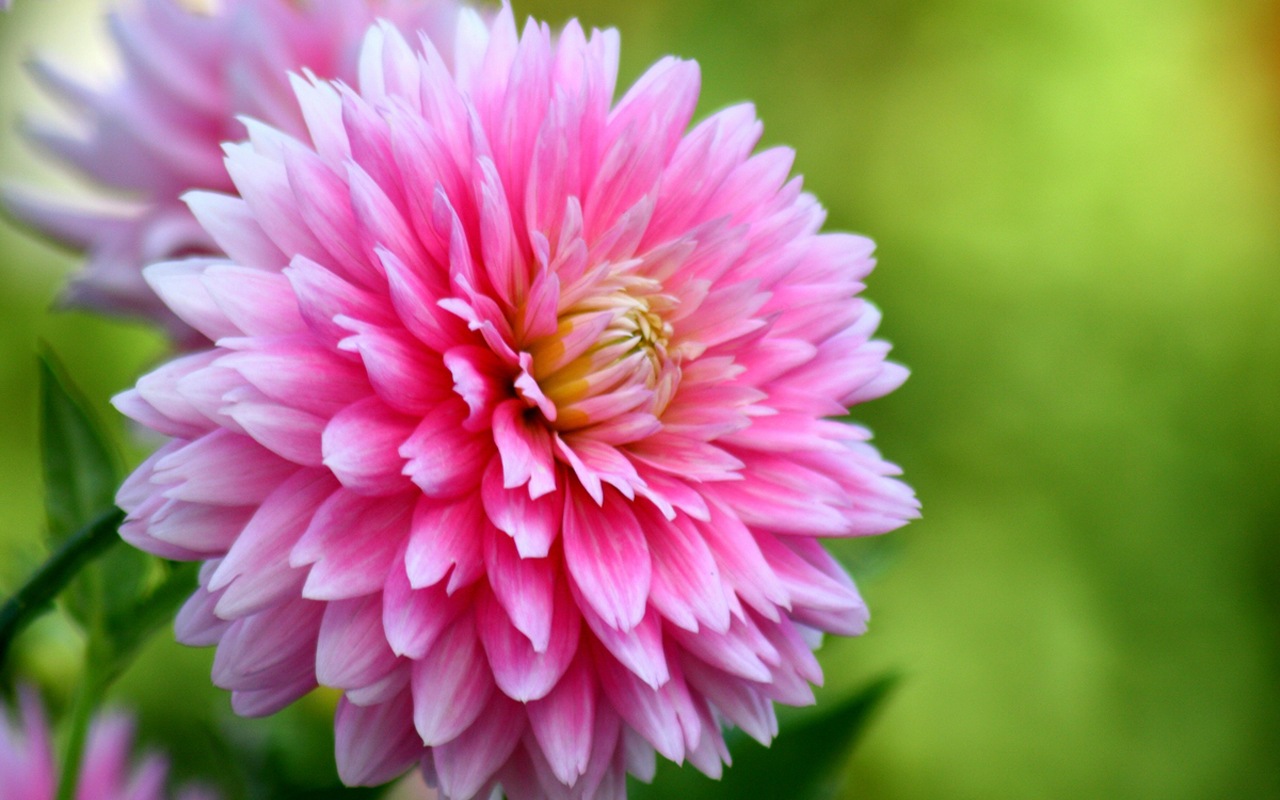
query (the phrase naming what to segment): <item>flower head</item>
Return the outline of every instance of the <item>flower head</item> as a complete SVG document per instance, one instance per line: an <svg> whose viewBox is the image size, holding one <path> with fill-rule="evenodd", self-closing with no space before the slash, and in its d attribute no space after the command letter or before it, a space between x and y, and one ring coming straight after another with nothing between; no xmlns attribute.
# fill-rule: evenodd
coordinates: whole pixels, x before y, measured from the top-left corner
<svg viewBox="0 0 1280 800"><path fill-rule="evenodd" d="M133 737L133 725L129 718L116 712L97 718L92 724L78 774L75 796L78 800L159 800L167 796L164 790L168 769L167 761L156 755L147 756L134 770L128 767ZM39 701L32 691L23 691L20 696L21 716L16 718L0 711L0 782L5 800L55 800L59 772L55 767L51 737ZM210 800L211 796L201 790L186 789L177 796L182 800Z"/></svg>
<svg viewBox="0 0 1280 800"><path fill-rule="evenodd" d="M696 64L667 57L614 102L618 34L528 23L521 35L507 7L490 24L464 11L452 60L425 38L414 48L389 26L371 29L361 55L359 89L313 80L295 84L308 129L300 140L254 122L248 143L228 147L227 166L239 196L196 193L187 202L227 257L154 265L146 277L175 313L218 345L161 367L116 401L125 414L173 438L121 488L128 541L164 557L205 560L200 586L177 620L182 641L218 646L213 675L241 714L270 714L319 684L345 690L336 718L338 770L348 784L382 783L417 762L446 798L474 798L499 783L510 797L623 797L626 773L651 776L656 753L718 775L727 756L721 726L732 723L764 742L777 732L772 703L808 704L821 673L811 651L823 633L861 634L868 613L852 582L817 539L883 533L917 515L917 502L858 427L827 419L895 388L906 375L872 337L879 314L857 295L872 265L870 241L819 231L825 213L789 174L793 153L783 147L752 154L762 130L750 106L729 107L688 130L700 88Z"/></svg>
<svg viewBox="0 0 1280 800"><path fill-rule="evenodd" d="M452 27L458 6L448 0L220 0L209 13L192 10L190 0L142 0L110 15L110 30L122 61L123 76L105 90L90 88L43 60L33 63L33 76L80 119L78 133L39 125L27 125L26 135L35 145L103 190L107 211L80 209L24 191L9 191L6 198L13 213L39 231L87 255L87 263L65 294L67 304L163 322L190 345L204 344L169 312L144 282L140 271L146 264L196 253L218 253L212 238L195 223L179 196L188 189L234 190L222 164L221 142L245 137L239 115L247 115L295 135L305 136L306 126L289 85L289 71L307 69L323 77L353 81L360 40L369 24L381 17L412 31L436 34Z"/></svg>

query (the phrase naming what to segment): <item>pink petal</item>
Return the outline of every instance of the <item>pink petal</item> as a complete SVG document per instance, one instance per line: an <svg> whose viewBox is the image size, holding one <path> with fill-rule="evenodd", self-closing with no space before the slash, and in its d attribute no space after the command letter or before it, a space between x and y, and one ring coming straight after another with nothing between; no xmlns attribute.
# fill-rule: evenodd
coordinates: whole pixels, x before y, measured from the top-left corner
<svg viewBox="0 0 1280 800"><path fill-rule="evenodd" d="M723 581L710 548L695 525L685 518L669 522L657 514L642 507L637 516L646 532L653 563L653 577L649 601L667 619L678 626L696 632L701 624L717 631L725 631L729 624L729 607L725 597Z"/></svg>
<svg viewBox="0 0 1280 800"><path fill-rule="evenodd" d="M362 597L328 603L319 630L316 658L316 679L323 685L347 689L357 689L374 684L386 677L397 665L396 656L390 649L381 625L383 602L381 592Z"/></svg>
<svg viewBox="0 0 1280 800"><path fill-rule="evenodd" d="M432 646L441 633L457 616L465 611L470 597L469 592L450 596L441 582L423 589L413 589L403 566L393 562L383 595L382 625L388 644L394 654L420 660Z"/></svg>
<svg viewBox="0 0 1280 800"><path fill-rule="evenodd" d="M358 353L374 389L385 404L399 412L412 415L424 414L450 396L452 385L451 377L438 356L425 349L417 340L400 330L384 328L339 316L337 321L357 332L341 342L342 349Z"/></svg>
<svg viewBox="0 0 1280 800"><path fill-rule="evenodd" d="M590 657L580 652L563 676L548 695L525 705L530 725L543 754L559 781L570 786L587 771L592 747L597 690L590 666Z"/></svg>
<svg viewBox="0 0 1280 800"><path fill-rule="evenodd" d="M399 448L399 455L407 460L403 472L429 497L445 498L457 496L467 491L473 491L479 486L482 473L492 454L492 443L485 437L474 435L461 428L461 421L465 416L456 401L438 406L426 415Z"/></svg>
<svg viewBox="0 0 1280 800"><path fill-rule="evenodd" d="M491 585L499 603L516 629L527 637L536 652L546 651L551 634L553 610L555 603L555 587L560 577L559 567L546 557L526 557L519 553L515 544L505 535L490 535L485 538L484 556L485 568Z"/></svg>
<svg viewBox="0 0 1280 800"><path fill-rule="evenodd" d="M511 489L504 487L501 465L498 458L493 458L485 472L481 487L482 498L486 514L493 525L511 537L521 558L540 558L547 555L552 544L559 535L563 517L563 493L559 492L533 499L523 488Z"/></svg>
<svg viewBox="0 0 1280 800"><path fill-rule="evenodd" d="M165 457L157 463L152 482L165 486L164 497L220 505L250 505L262 502L277 485L297 470L297 466L276 456L247 437L224 430L219 430L202 437Z"/></svg>
<svg viewBox="0 0 1280 800"><path fill-rule="evenodd" d="M419 660L414 662L412 675L413 719L415 727L425 745L436 746L452 740L472 725L485 709L494 690L494 684L471 618L464 615L441 635L434 646Z"/></svg>
<svg viewBox="0 0 1280 800"><path fill-rule="evenodd" d="M403 713L403 709L409 702L409 697L405 696L398 700L366 707L355 705L344 698L339 701L335 717L335 752L340 779L348 786L376 786L386 783L406 771L421 754L422 748L414 737L409 715Z"/></svg>
<svg viewBox="0 0 1280 800"><path fill-rule="evenodd" d="M390 410L380 399L371 397L357 402L337 414L325 427L322 439L324 463L346 487L362 494L387 495L405 490L410 484L404 477L405 461L398 451L413 433L414 420Z"/></svg>
<svg viewBox="0 0 1280 800"><path fill-rule="evenodd" d="M311 565L301 595L312 599L335 600L361 596L378 590L383 586L395 556L408 533L412 496L382 497L366 497L340 487L316 511L306 531L290 551L289 562L292 566Z"/></svg>
<svg viewBox="0 0 1280 800"><path fill-rule="evenodd" d="M433 748L433 756L441 790L446 796L461 798L477 796L515 749L524 731L525 717L519 704L499 698L467 730L456 737Z"/></svg>
<svg viewBox="0 0 1280 800"><path fill-rule="evenodd" d="M580 618L567 598L555 606L554 613L550 615L547 642L540 650L525 635L513 626L506 610L490 595L485 595L476 614L480 635L497 687L509 697L522 703L546 696L561 678L577 650L581 625Z"/></svg>
<svg viewBox="0 0 1280 800"><path fill-rule="evenodd" d="M536 499L554 490L556 486L550 436L541 425L528 423L524 416L526 407L517 400L509 400L498 405L493 416L493 435L503 466L503 486L509 489L529 484L529 496Z"/></svg>
<svg viewBox="0 0 1280 800"><path fill-rule="evenodd" d="M322 470L302 470L290 479L280 484L259 506L207 583L209 591L222 591L217 607L220 615L231 620L276 604L299 592L305 578L303 571L289 565L288 554L311 522L316 509L337 487L335 481Z"/></svg>
<svg viewBox="0 0 1280 800"><path fill-rule="evenodd" d="M424 498L419 500L412 519L411 534L405 555L405 566L411 587L418 588L433 586L449 575L447 590L451 594L476 580L483 573L482 536L493 535L486 531L488 524L478 497L471 496L454 501L440 501Z"/></svg>
<svg viewBox="0 0 1280 800"><path fill-rule="evenodd" d="M571 578L587 603L609 626L624 631L634 628L643 617L651 579L651 560L645 537L634 515L624 501L612 493L607 494L603 506L597 508L581 489L572 489L566 496L563 529L565 560Z"/></svg>

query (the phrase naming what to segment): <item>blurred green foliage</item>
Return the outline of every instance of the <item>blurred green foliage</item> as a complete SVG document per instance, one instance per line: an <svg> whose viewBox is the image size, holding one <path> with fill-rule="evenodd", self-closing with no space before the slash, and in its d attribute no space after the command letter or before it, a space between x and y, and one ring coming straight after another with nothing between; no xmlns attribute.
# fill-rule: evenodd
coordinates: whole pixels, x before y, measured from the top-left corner
<svg viewBox="0 0 1280 800"><path fill-rule="evenodd" d="M885 311L883 332L915 374L901 391L858 412L922 496L926 517L873 549L839 543L844 557L893 562L862 577L874 617L871 633L856 641L830 641L821 656L829 677L818 710L851 696L873 676L896 668L904 677L847 768L849 799L902 800L942 798L1264 798L1280 796L1280 402L1280 7L1263 1L1025 0L645 0L528 0L516 12L621 28L625 77L668 51L702 62L705 112L743 98L757 102L768 140L797 148L797 168L830 210L830 227L863 231L878 240L881 263L868 293ZM0 476L5 500L0 538L0 588L11 589L38 563L43 522L36 437L36 339L50 340L101 415L125 441L105 402L164 351L159 337L138 327L47 310L72 263L19 232L0 229L0 381ZM323 697L269 724L234 720L207 678L210 656L157 637L117 689L117 697L141 707L144 733L174 752L183 771L216 773L227 764L200 731L231 729L247 741L275 725L326 726ZM28 0L0 21L0 119L36 103L17 65L32 47L92 62L90 2ZM25 666L52 686L69 686L76 637L51 617L23 637ZM8 133L0 138L0 173L38 181L48 175Z"/></svg>

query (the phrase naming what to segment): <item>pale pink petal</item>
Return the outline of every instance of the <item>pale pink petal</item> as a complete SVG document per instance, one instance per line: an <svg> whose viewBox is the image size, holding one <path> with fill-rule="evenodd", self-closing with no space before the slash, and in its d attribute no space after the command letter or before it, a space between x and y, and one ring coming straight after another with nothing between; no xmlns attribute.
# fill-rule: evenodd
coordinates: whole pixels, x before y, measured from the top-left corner
<svg viewBox="0 0 1280 800"><path fill-rule="evenodd" d="M381 628L383 601L381 593L328 603L319 629L316 659L316 679L323 685L347 689L357 689L375 684L397 668L397 661Z"/></svg>
<svg viewBox="0 0 1280 800"><path fill-rule="evenodd" d="M510 700L498 700L462 734L433 748L433 754L442 792L448 797L467 798L476 796L511 755L524 732L525 716L522 706Z"/></svg>
<svg viewBox="0 0 1280 800"><path fill-rule="evenodd" d="M408 769L420 755L422 748L413 733L411 717L400 710L410 703L408 696L366 708L341 699L335 714L335 749L339 774L345 784L352 786L377 786L388 782Z"/></svg>

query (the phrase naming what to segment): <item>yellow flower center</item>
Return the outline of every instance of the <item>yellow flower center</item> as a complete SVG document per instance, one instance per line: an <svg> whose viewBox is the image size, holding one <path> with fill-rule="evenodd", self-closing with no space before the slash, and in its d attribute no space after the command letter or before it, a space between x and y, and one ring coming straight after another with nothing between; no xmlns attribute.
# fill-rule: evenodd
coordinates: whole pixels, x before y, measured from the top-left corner
<svg viewBox="0 0 1280 800"><path fill-rule="evenodd" d="M572 431L631 410L660 414L674 388L676 366L667 349L674 331L665 317L677 303L673 297L663 294L659 282L633 275L611 276L606 287L560 312L557 332L530 343L528 350L533 360L531 373L544 395L557 409L553 425L557 430Z"/></svg>

